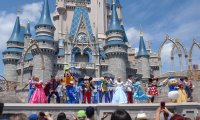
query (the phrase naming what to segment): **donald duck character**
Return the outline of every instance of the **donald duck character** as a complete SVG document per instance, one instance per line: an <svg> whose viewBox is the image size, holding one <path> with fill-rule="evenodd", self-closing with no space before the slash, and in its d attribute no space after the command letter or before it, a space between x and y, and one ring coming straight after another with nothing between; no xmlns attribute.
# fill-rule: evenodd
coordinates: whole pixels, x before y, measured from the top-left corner
<svg viewBox="0 0 200 120"><path fill-rule="evenodd" d="M169 81L167 82L169 90L168 94L168 98L173 102L177 102L176 101L179 97L180 96L178 90L178 81L174 78L170 78L166 81Z"/></svg>

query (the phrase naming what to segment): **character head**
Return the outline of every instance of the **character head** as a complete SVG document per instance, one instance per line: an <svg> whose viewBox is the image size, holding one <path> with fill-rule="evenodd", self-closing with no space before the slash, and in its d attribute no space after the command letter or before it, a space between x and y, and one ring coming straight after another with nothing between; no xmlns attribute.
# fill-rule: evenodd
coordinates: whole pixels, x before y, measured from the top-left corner
<svg viewBox="0 0 200 120"><path fill-rule="evenodd" d="M121 82L121 78L119 76L117 79L118 82Z"/></svg>
<svg viewBox="0 0 200 120"><path fill-rule="evenodd" d="M129 75L128 78L129 80L133 80L133 76L131 75Z"/></svg>
<svg viewBox="0 0 200 120"><path fill-rule="evenodd" d="M178 81L174 78L171 78L168 83L168 85L177 85Z"/></svg>
<svg viewBox="0 0 200 120"><path fill-rule="evenodd" d="M39 77L35 77L35 81L39 82Z"/></svg>

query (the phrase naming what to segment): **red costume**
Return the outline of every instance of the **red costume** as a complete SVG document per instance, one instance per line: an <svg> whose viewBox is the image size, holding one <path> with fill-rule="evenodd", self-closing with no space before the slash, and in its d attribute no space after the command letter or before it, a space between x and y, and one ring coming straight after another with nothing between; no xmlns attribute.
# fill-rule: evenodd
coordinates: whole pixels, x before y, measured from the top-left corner
<svg viewBox="0 0 200 120"><path fill-rule="evenodd" d="M148 92L148 95L154 96L158 96L158 94L157 85L152 84L149 86L150 88Z"/></svg>

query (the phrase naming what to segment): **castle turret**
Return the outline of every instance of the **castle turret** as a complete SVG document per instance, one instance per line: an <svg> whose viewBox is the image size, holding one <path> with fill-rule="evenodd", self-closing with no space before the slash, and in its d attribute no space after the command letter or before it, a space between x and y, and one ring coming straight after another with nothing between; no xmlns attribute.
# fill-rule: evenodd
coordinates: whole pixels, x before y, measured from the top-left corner
<svg viewBox="0 0 200 120"><path fill-rule="evenodd" d="M21 27L20 25L20 21L19 16L17 16L14 28L12 34L7 43L7 48L3 53L3 57L4 67L5 65L4 70L4 75L7 80L14 81L18 81L17 64L20 59L21 55L23 51L24 41L24 27Z"/></svg>
<svg viewBox="0 0 200 120"><path fill-rule="evenodd" d="M149 78L150 76L150 66L149 59L149 55L146 48L142 33L141 32L140 36L139 51L137 55L138 61L138 73L143 75L143 77L142 77L144 80Z"/></svg>
<svg viewBox="0 0 200 120"><path fill-rule="evenodd" d="M121 0L116 0L116 8L118 16L120 23L120 24L124 24L122 22L122 7L120 1Z"/></svg>
<svg viewBox="0 0 200 120"><path fill-rule="evenodd" d="M120 21L119 21L116 9L116 0L113 0L112 7L112 13L110 25L108 30L106 34L107 34L107 37L106 44L104 47L105 53L107 57L108 61L108 71L116 77L114 78L120 77L123 79L121 80L126 80L126 68L128 60L127 51L128 47L125 43L124 36L124 31L120 24Z"/></svg>
<svg viewBox="0 0 200 120"><path fill-rule="evenodd" d="M35 40L36 40L40 49L41 49L44 60L44 62L45 70L41 69L43 65L41 56L39 50L35 49L37 48L35 46L32 50L33 58L33 75L37 76L45 81L47 81L49 80L51 75L54 74L54 70L53 68L55 64L56 60L56 55L55 57L57 50L57 44L54 40L54 34L55 28L52 21L50 16L50 12L49 7L48 0L44 0L43 8L40 19L37 25L35 26L36 32Z"/></svg>
<svg viewBox="0 0 200 120"><path fill-rule="evenodd" d="M25 32L24 35L24 51L26 51L29 45L30 45L32 33L31 35L30 25L29 21L26 26Z"/></svg>

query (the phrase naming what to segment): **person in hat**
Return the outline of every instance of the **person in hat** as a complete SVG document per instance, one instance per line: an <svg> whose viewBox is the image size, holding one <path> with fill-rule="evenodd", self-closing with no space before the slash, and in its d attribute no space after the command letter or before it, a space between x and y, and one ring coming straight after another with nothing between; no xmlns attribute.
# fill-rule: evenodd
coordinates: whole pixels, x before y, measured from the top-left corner
<svg viewBox="0 0 200 120"><path fill-rule="evenodd" d="M28 118L28 120L38 120L38 115L36 114L31 114Z"/></svg>
<svg viewBox="0 0 200 120"><path fill-rule="evenodd" d="M86 118L86 112L83 110L79 110L77 113L78 120L85 120Z"/></svg>
<svg viewBox="0 0 200 120"><path fill-rule="evenodd" d="M137 115L136 120L148 120L148 118L146 114L147 113L140 113L138 114Z"/></svg>
<svg viewBox="0 0 200 120"><path fill-rule="evenodd" d="M103 80L102 78L101 88L102 90L100 101L102 103L103 96L105 95L105 99L107 99L110 104L111 101L110 100L108 88L108 78L106 75Z"/></svg>
<svg viewBox="0 0 200 120"><path fill-rule="evenodd" d="M73 103L77 102L75 101L74 90L75 90L74 87L74 78L71 74L68 69L66 69L64 75L64 80L66 87L66 98L67 96L66 102L70 104Z"/></svg>
<svg viewBox="0 0 200 120"><path fill-rule="evenodd" d="M58 85L59 85L55 78L56 77L52 75L51 78L51 80L46 84L50 86L50 90L49 88L50 94L48 96L48 103L50 103L50 100L53 94L56 95L56 102L59 103L60 103L60 97L57 90Z"/></svg>

